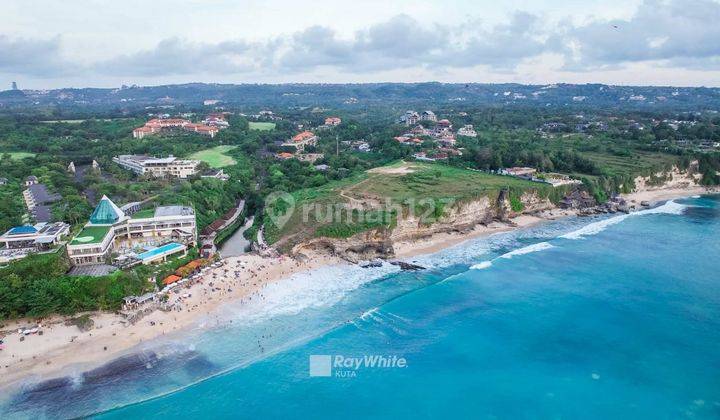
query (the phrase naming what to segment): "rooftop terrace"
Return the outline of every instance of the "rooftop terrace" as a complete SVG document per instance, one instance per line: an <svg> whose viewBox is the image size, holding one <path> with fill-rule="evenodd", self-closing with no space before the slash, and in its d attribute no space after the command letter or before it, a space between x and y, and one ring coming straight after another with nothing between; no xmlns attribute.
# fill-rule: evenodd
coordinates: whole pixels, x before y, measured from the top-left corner
<svg viewBox="0 0 720 420"><path fill-rule="evenodd" d="M100 243L106 236L109 232L112 226L85 226L75 237L70 244L73 245L80 245Z"/></svg>

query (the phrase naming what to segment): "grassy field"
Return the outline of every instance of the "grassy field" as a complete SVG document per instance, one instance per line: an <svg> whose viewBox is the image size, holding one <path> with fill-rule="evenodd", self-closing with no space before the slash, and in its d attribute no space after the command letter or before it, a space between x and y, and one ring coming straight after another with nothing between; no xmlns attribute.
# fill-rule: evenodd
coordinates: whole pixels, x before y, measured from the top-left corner
<svg viewBox="0 0 720 420"><path fill-rule="evenodd" d="M25 152L0 152L0 156L5 154L9 154L13 160L17 160L26 158L31 157L35 157L36 155L35 153Z"/></svg>
<svg viewBox="0 0 720 420"><path fill-rule="evenodd" d="M195 159L203 161L214 168L220 168L233 165L237 162L232 157L225 154L227 152L238 147L236 146L224 145L222 146L217 146L213 148L202 150L189 156L190 159Z"/></svg>
<svg viewBox="0 0 720 420"><path fill-rule="evenodd" d="M276 124L271 122L249 122L249 129L252 130L267 131L274 130L276 126Z"/></svg>
<svg viewBox="0 0 720 420"><path fill-rule="evenodd" d="M610 174L617 175L628 175L647 174L650 172L665 168L675 163L677 159L675 156L666 154L638 151L631 151L627 155L619 156L607 153L585 152L582 154L596 163Z"/></svg>
<svg viewBox="0 0 720 420"><path fill-rule="evenodd" d="M551 193L552 187L507 176L500 176L433 163L411 163L399 162L392 165L373 169L346 179L330 183L318 188L300 190L293 193L294 209L283 226L279 228L272 223L266 223L266 238L270 244L282 240L281 245L296 243L316 236L348 237L360 232L379 227L392 227L399 213L413 213L425 223L425 216L430 224L444 213L447 206L485 196L495 199L501 190L508 189L513 193L533 189L546 196ZM267 210L275 214L284 214L287 207L282 201L277 207ZM337 211L331 209L344 207L339 218Z"/></svg>

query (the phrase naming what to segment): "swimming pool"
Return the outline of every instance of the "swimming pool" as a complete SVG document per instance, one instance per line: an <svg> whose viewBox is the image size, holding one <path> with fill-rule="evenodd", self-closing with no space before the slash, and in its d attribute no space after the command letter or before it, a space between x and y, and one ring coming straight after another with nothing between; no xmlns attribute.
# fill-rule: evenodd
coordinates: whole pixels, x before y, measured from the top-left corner
<svg viewBox="0 0 720 420"><path fill-rule="evenodd" d="M165 256L170 255L174 253L179 252L185 249L185 246L181 244L172 242L174 243L169 243L154 249L138 254L138 258L144 261L150 260L160 256Z"/></svg>

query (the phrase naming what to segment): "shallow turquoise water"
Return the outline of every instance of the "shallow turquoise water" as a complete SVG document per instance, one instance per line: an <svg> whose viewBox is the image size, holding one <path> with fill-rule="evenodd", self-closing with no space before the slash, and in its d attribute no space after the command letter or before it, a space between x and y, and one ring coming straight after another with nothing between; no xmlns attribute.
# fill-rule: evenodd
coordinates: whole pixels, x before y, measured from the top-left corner
<svg viewBox="0 0 720 420"><path fill-rule="evenodd" d="M720 199L716 196L677 201L638 215L568 220L470 242L440 253L416 259L429 270L415 273L400 273L390 266L375 270L333 268L294 278L265 291L266 299L256 305L226 308L220 319L207 319L207 327L142 351L140 358L85 376L78 370L65 379L10 395L2 407L10 417L68 417L96 413L103 418L166 417L261 418L396 418L400 417L525 418L720 418ZM309 377L309 355L398 356L408 360L405 368L334 369L331 377Z"/></svg>

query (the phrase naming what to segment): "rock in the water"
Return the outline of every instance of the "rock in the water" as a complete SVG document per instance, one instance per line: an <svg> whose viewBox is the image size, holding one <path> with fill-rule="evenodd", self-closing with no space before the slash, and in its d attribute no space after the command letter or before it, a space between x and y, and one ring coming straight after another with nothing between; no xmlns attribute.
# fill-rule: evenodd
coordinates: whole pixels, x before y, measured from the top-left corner
<svg viewBox="0 0 720 420"><path fill-rule="evenodd" d="M373 259L375 260L367 261L361 261L357 264L361 267L364 268L378 267L381 267L383 263L382 260L378 259Z"/></svg>
<svg viewBox="0 0 720 420"><path fill-rule="evenodd" d="M389 263L400 267L402 270L407 271L414 271L423 270L426 268L415 264L408 263L401 261L392 261Z"/></svg>

